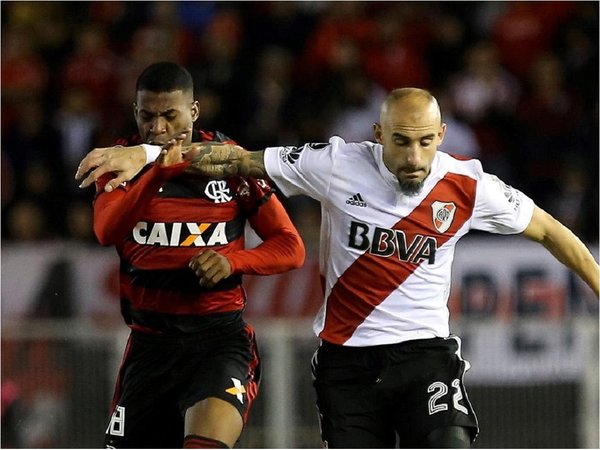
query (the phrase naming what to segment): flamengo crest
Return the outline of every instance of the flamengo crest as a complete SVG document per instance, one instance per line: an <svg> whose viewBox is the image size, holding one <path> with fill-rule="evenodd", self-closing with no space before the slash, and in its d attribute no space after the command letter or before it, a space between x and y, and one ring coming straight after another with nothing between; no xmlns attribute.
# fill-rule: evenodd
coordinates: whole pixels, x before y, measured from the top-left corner
<svg viewBox="0 0 600 450"><path fill-rule="evenodd" d="M225 203L231 201L233 197L230 195L230 191L226 181L224 180L212 180L206 184L205 192L206 196L212 200L216 203Z"/></svg>
<svg viewBox="0 0 600 450"><path fill-rule="evenodd" d="M456 209L456 205L452 202L446 202L434 201L431 206L432 208L432 215L433 223L437 231L441 233L445 233L449 228L453 221Z"/></svg>

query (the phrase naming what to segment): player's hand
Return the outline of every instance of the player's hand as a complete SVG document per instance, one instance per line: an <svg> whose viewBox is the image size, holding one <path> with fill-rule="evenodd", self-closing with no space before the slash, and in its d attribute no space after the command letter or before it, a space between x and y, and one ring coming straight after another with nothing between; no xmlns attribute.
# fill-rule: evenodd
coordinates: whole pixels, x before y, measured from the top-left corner
<svg viewBox="0 0 600 450"><path fill-rule="evenodd" d="M165 144L161 147L161 152L156 162L161 167L165 167L177 164L183 161L183 150L182 145L187 136L187 133L191 130L187 130L189 131L183 132L171 139Z"/></svg>
<svg viewBox="0 0 600 450"><path fill-rule="evenodd" d="M146 162L146 154L142 146L126 147L116 146L114 147L96 148L89 152L80 163L74 179L78 180L86 176L78 187L85 188L96 182L103 175L110 172L116 173L116 177L111 180L106 184L105 189L109 193L124 182L131 180L144 166Z"/></svg>
<svg viewBox="0 0 600 450"><path fill-rule="evenodd" d="M227 258L213 250L205 250L192 258L189 264L189 266L199 278L199 285L206 287L212 287L220 281L230 276L231 274L231 266Z"/></svg>
<svg viewBox="0 0 600 450"><path fill-rule="evenodd" d="M223 178L229 176L248 176L250 172L250 166L249 151L237 145L211 142L192 144L184 156L185 159L191 161L190 170L208 177L215 178Z"/></svg>

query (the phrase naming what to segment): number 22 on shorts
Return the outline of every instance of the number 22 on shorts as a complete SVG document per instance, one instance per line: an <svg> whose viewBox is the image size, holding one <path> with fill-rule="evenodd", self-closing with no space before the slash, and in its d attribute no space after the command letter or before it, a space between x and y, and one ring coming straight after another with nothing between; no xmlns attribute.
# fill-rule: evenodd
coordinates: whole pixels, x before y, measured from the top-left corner
<svg viewBox="0 0 600 450"><path fill-rule="evenodd" d="M428 404L429 416L439 412L448 410L448 404L444 402L439 402L440 398L445 396L448 393L449 389L448 385L442 382L438 381L429 385L427 391L432 394L429 399ZM452 396L453 405L455 409L465 414L468 414L468 410L464 406L459 403L463 396L460 387L460 382L457 378L452 381L452 388L454 388L454 393Z"/></svg>

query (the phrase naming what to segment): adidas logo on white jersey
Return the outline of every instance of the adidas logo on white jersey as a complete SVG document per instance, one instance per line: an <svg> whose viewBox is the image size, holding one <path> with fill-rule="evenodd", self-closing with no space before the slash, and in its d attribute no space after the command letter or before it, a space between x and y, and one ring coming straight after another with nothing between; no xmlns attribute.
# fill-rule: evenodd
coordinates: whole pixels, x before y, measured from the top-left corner
<svg viewBox="0 0 600 450"><path fill-rule="evenodd" d="M363 199L360 193L356 193L350 197L346 200L346 204L353 205L351 206L367 207L367 204Z"/></svg>

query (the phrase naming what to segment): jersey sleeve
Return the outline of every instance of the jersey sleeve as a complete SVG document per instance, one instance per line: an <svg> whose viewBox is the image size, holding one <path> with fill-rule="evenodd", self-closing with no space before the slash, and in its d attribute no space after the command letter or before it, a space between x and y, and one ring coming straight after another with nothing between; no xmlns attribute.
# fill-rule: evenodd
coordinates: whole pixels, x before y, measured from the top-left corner
<svg viewBox="0 0 600 450"><path fill-rule="evenodd" d="M100 244L105 245L113 245L119 242L129 234L139 220L160 187L169 179L182 173L189 164L187 161L167 167L161 167L155 165L138 177L134 182L124 183L112 192L104 192L104 185L115 176L111 173L106 174L96 182L96 196L94 202L94 232Z"/></svg>
<svg viewBox="0 0 600 450"><path fill-rule="evenodd" d="M263 242L254 248L235 251L226 255L231 265L232 272L236 274L268 275L287 271L301 266L305 258L305 247L297 230L291 221L284 208L276 196L270 195L267 199L249 219L250 224L254 230Z"/></svg>
<svg viewBox="0 0 600 450"><path fill-rule="evenodd" d="M533 200L520 191L506 184L496 176L484 173L477 186L476 199L471 228L498 234L514 234L521 233L530 223L535 205Z"/></svg>
<svg viewBox="0 0 600 450"><path fill-rule="evenodd" d="M280 147L270 147L265 149L264 161L267 174L285 196L289 196L301 194L307 195L317 200L322 201L327 198L330 185L334 161L334 156L339 144L344 142L340 138L334 137L327 143L321 143L305 144L299 147L288 146Z"/></svg>
<svg viewBox="0 0 600 450"><path fill-rule="evenodd" d="M266 180L249 177L247 178L235 177L228 180L233 186L240 207L244 212L246 216L250 216L254 214L260 206L267 201L273 193L272 188Z"/></svg>

